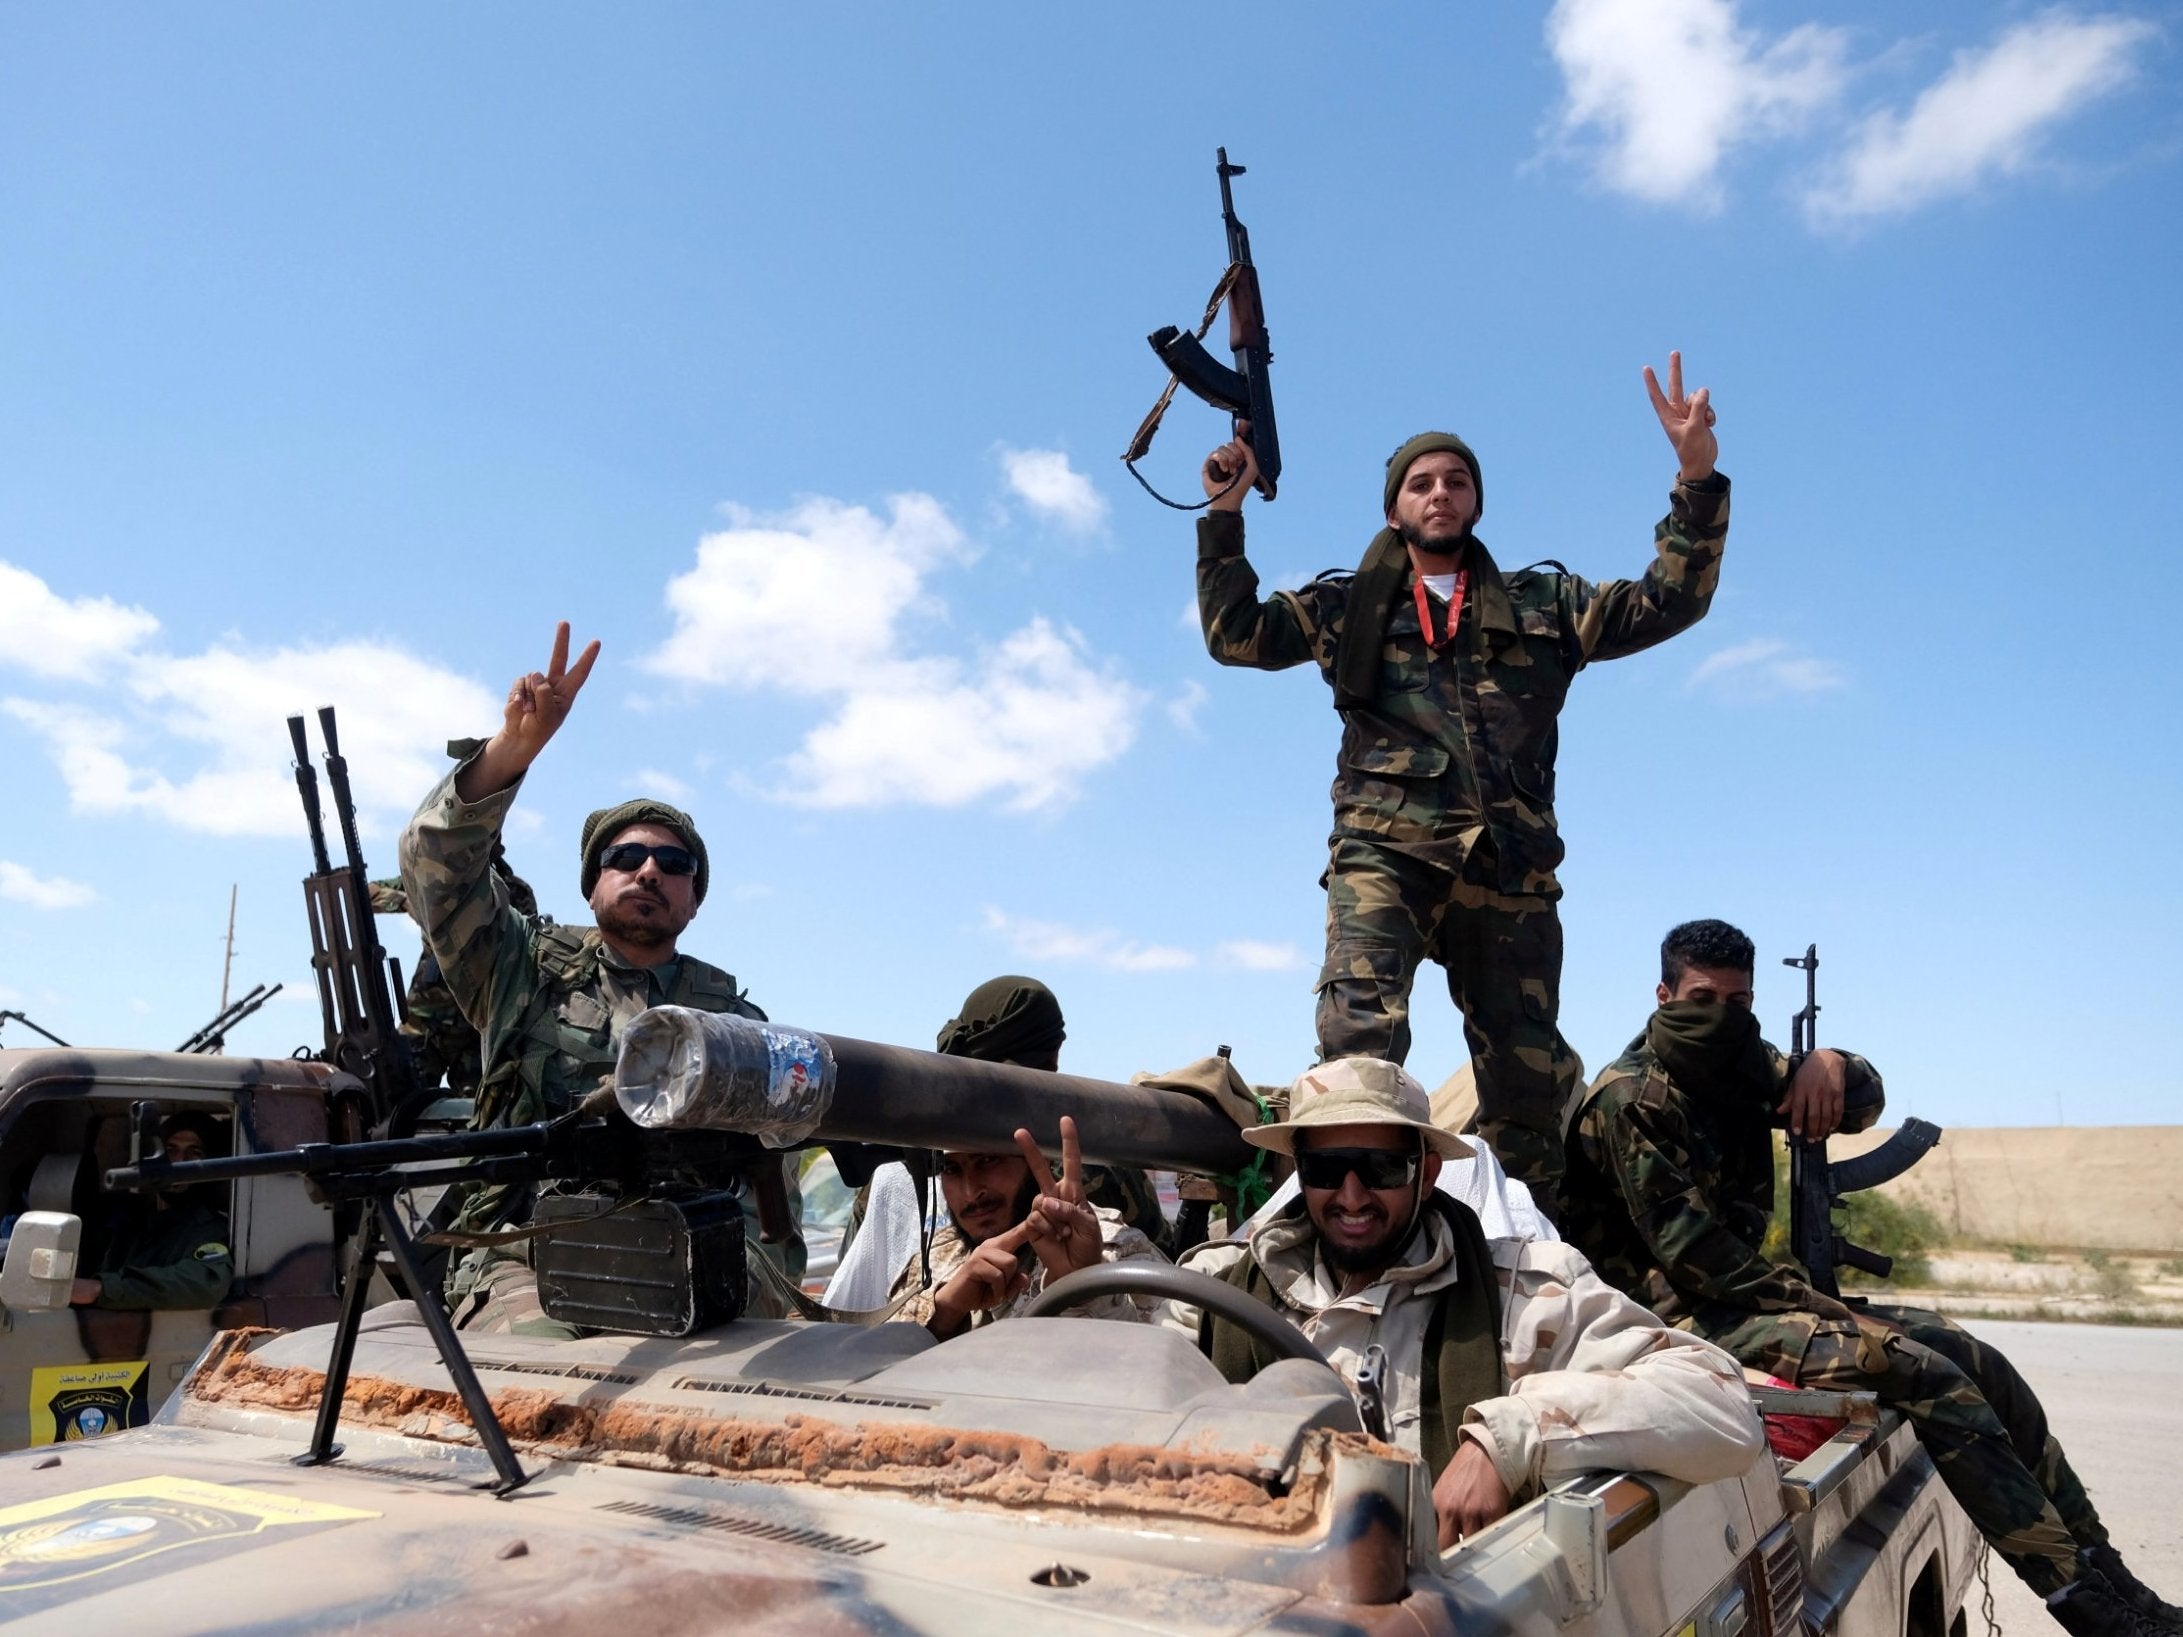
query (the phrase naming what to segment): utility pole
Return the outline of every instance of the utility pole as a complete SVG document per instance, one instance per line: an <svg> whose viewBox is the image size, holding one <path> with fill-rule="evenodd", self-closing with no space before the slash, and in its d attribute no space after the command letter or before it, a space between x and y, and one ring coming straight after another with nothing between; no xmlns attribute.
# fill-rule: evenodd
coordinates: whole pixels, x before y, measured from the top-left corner
<svg viewBox="0 0 2183 1637"><path fill-rule="evenodd" d="M219 1011L218 1015L224 1016L229 1008L230 982L234 949L234 936L237 898L240 883L231 884L230 912L228 922ZM224 1053L224 1042L214 1050Z"/></svg>

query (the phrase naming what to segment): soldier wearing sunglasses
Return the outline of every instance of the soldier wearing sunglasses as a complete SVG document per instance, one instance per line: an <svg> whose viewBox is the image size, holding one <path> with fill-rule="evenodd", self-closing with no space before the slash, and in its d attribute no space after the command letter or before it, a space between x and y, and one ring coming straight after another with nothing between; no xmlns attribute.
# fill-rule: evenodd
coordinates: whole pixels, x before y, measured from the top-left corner
<svg viewBox="0 0 2183 1637"><path fill-rule="evenodd" d="M1473 1153L1465 1139L1433 1125L1424 1087L1393 1062L1355 1057L1321 1065L1295 1082L1287 1121L1245 1131L1246 1140L1296 1159L1301 1198L1246 1240L1207 1244L1183 1264L1227 1280L1295 1322L1357 1393L1369 1427L1428 1462L1442 1548L1484 1527L1556 1480L1598 1467L1648 1470L1699 1483L1745 1471L1765 1443L1738 1365L1718 1349L1676 1331L1598 1278L1577 1252L1562 1243L1486 1238L1473 1212L1433 1187L1444 1160ZM1276 1355L1234 1324L1172 1304L1163 1316L1196 1332L1201 1347L1230 1381L1246 1381Z"/></svg>
<svg viewBox="0 0 2183 1637"><path fill-rule="evenodd" d="M519 1125L559 1115L611 1077L622 1033L631 1019L654 1005L678 1005L763 1019L730 974L680 952L679 940L706 896L709 874L705 844L689 815L663 802L637 799L591 813L582 828L580 884L596 923L590 928L553 925L517 907L504 880L491 867L495 845L522 778L565 720L600 651L595 640L569 663L570 628L559 624L546 671L521 676L511 685L500 729L430 792L401 838L400 859L408 903L462 1013L479 1031L485 1073L477 1091L476 1125ZM466 1329L562 1337L574 1333L541 1313L525 1241L474 1248L454 1265L447 1287L459 1324ZM482 1234L522 1226L532 1213L531 1189L503 1184L472 1194L456 1223L457 1233ZM764 1248L793 1283L801 1280L804 1251L800 1236ZM746 1200L750 1246L761 1245L754 1202ZM794 1170L783 1165L791 1206L800 1223Z"/></svg>

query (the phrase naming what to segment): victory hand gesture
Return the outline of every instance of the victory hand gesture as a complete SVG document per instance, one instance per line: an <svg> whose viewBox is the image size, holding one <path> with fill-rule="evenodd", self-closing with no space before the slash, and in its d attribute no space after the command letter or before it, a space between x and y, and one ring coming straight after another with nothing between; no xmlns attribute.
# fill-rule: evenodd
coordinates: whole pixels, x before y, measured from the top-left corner
<svg viewBox="0 0 2183 1637"><path fill-rule="evenodd" d="M1715 421L1708 388L1701 388L1686 398L1684 393L1680 352L1670 351L1668 389L1664 394L1653 370L1648 364L1642 372L1653 407L1678 456L1680 480L1687 482L1701 480L1713 474L1719 448L1712 429Z"/></svg>
<svg viewBox="0 0 2183 1637"><path fill-rule="evenodd" d="M1083 1268L1099 1265L1103 1258L1103 1235L1099 1221L1088 1202L1082 1180L1081 1148L1075 1120L1065 1115L1059 1120L1063 1170L1058 1182L1028 1129L1019 1129L1013 1134L1039 1191L1026 1222L1032 1248L1044 1266L1049 1282Z"/></svg>
<svg viewBox="0 0 2183 1637"><path fill-rule="evenodd" d="M468 803L507 788L525 773L567 717L601 649L596 638L587 645L572 667L568 660L571 632L568 622L558 623L547 670L517 677L511 685L504 709L504 722L475 760L457 778L457 795Z"/></svg>

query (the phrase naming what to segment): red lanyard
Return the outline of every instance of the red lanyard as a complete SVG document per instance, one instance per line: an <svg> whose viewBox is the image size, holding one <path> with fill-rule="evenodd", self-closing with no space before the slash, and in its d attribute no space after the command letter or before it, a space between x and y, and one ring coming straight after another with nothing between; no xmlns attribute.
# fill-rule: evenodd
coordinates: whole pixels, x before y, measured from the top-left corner
<svg viewBox="0 0 2183 1637"><path fill-rule="evenodd" d="M1421 630L1430 648L1436 649L1453 641L1466 596L1468 573L1467 568L1457 572L1444 632L1438 639L1434 637L1427 589L1423 576L1415 576L1413 581L1416 605Z"/></svg>

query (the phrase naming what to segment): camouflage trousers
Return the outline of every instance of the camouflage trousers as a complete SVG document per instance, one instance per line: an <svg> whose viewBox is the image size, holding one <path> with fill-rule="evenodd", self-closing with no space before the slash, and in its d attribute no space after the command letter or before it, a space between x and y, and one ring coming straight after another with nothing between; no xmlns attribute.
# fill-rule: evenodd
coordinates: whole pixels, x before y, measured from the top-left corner
<svg viewBox="0 0 2183 1637"><path fill-rule="evenodd" d="M1871 1391L1910 1420L1945 1484L1996 1552L2028 1586L2045 1597L2078 1578L2077 1550L2105 1544L2108 1537L2086 1492L2051 1433L2037 1396L2003 1355L1936 1312L1874 1305L1862 1310L1899 1328L1891 1330L1806 1314L1743 1314L1739 1322L1717 1330L1704 1312L1689 1324L1742 1361L1808 1389Z"/></svg>
<svg viewBox="0 0 2183 1637"><path fill-rule="evenodd" d="M1527 1184L1550 1215L1563 1167L1558 1114L1581 1080L1581 1067L1557 1028L1563 940L1555 899L1536 895L1510 896L1370 842L1345 837L1334 840L1327 874L1327 948L1318 984L1316 1023L1321 1061L1360 1054L1403 1063L1410 1049L1409 998L1418 968L1428 957L1444 967L1451 997L1462 1014L1480 1102L1477 1128L1507 1171Z"/></svg>

